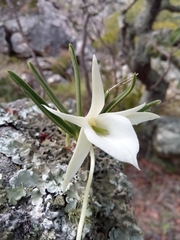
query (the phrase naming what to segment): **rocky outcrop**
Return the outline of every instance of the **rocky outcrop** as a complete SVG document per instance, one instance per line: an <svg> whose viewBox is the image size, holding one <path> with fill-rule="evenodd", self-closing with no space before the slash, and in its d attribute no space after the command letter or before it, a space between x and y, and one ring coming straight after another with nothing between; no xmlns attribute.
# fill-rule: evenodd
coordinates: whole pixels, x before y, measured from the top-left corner
<svg viewBox="0 0 180 240"><path fill-rule="evenodd" d="M85 161L65 193L62 193L62 179L72 154L72 148L64 148L64 136L60 133L59 129L43 116L40 110L27 99L23 99L7 104L0 107L0 239L7 240L11 239L15 240L40 239L74 240L76 236L77 226L80 214L88 172L89 161ZM90 194L82 240L92 239L95 240L106 239L111 240L124 239L142 240L141 232L136 223L130 201L132 198L132 187L126 176L122 170L122 164L96 148L96 166Z"/></svg>
<svg viewBox="0 0 180 240"><path fill-rule="evenodd" d="M45 11L47 7L48 2L44 1L44 8L42 8L42 2L39 6L39 10L38 14L24 15L26 16L19 16L19 21L21 25L23 34L35 52L39 56L58 56L62 48L67 48L69 43L75 44L75 39L71 35L71 34L66 27L61 17L55 12L56 8L49 9L49 11ZM15 18L11 18L11 19L3 21L0 26L0 53L6 53L10 51L19 57L26 58L31 56L28 45L26 43L19 29L19 27Z"/></svg>

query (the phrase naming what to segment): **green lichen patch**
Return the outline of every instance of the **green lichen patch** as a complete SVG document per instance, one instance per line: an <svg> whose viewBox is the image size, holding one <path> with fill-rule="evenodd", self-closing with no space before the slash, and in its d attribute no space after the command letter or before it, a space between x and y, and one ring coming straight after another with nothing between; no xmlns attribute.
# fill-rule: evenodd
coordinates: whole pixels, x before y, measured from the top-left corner
<svg viewBox="0 0 180 240"><path fill-rule="evenodd" d="M35 187L40 180L39 181L40 177L40 173L35 170L34 171L30 170L22 169L20 170L19 170L15 176L11 178L9 182L11 186L22 186L27 188L31 188Z"/></svg>
<svg viewBox="0 0 180 240"><path fill-rule="evenodd" d="M9 204L14 205L16 205L18 200L22 199L21 198L26 196L26 192L24 188L22 186L19 186L11 188L6 188L6 191Z"/></svg>
<svg viewBox="0 0 180 240"><path fill-rule="evenodd" d="M0 208L6 205L4 204L7 202L6 195L6 190L1 187L0 188Z"/></svg>

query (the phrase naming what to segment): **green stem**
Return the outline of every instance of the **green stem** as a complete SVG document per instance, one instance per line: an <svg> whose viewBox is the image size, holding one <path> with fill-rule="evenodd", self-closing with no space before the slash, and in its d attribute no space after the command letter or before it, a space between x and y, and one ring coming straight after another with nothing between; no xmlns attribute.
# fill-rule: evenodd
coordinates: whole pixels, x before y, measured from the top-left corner
<svg viewBox="0 0 180 240"><path fill-rule="evenodd" d="M65 144L66 147L69 147L70 145L70 137L68 133L66 133Z"/></svg>
<svg viewBox="0 0 180 240"><path fill-rule="evenodd" d="M84 222L86 215L86 211L87 207L88 199L90 188L92 182L94 170L95 164L95 158L93 146L90 150L90 157L91 161L90 166L90 170L88 179L85 191L83 202L81 213L80 219L77 232L76 240L80 240L82 235L82 233Z"/></svg>

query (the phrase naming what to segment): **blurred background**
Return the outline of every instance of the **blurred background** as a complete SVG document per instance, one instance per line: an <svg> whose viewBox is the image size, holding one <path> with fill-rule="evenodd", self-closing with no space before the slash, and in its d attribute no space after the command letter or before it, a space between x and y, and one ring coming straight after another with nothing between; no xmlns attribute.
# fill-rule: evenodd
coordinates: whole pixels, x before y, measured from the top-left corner
<svg viewBox="0 0 180 240"><path fill-rule="evenodd" d="M84 115L88 111L91 97L91 65L92 55L96 54L99 63L105 90L109 89L116 84L121 83L111 92L111 98L113 98L128 86L123 82L134 74L138 73L138 80L132 93L120 103L116 110L122 110L130 108L142 103L159 99L163 102L152 110L161 115L161 119L136 127L141 144L139 158L140 172L125 164L125 172L134 187L134 198L132 203L139 226L143 229L144 240L180 240L180 126L180 0L51 0L47 1L43 0L0 0L0 104L26 97L19 87L13 83L6 73L7 68L14 71L42 96L46 98L27 66L28 61L33 63L61 101L71 110L75 110L75 91L73 70L68 50L69 43L73 44L80 68L82 89L83 107Z"/></svg>

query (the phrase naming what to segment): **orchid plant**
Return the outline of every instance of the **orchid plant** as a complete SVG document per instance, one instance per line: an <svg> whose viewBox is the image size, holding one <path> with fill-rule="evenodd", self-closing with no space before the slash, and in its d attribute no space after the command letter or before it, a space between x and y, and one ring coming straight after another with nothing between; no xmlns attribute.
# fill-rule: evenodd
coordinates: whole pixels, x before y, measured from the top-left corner
<svg viewBox="0 0 180 240"><path fill-rule="evenodd" d="M70 53L75 73L76 89L77 116L71 115L68 112L55 96L40 75L32 63L29 63L30 68L43 88L58 109L56 110L50 108L46 102L42 99L19 77L15 73L8 71L10 77L18 84L22 87L25 92L56 125L63 131L77 139L76 146L66 171L62 187L64 192L66 191L67 187L71 180L75 175L89 153L91 161L89 176L86 187L80 219L77 234L77 240L81 239L84 221L85 220L88 197L93 176L95 161L95 156L93 146L94 145L101 149L113 157L118 161L130 163L138 169L137 154L139 150L139 143L135 132L132 125L138 124L142 122L159 118L159 116L153 113L146 111L149 107L158 103L160 101L155 101L149 104L144 104L128 110L117 112L110 112L117 104L129 94L135 85L136 75L134 75L131 86L126 90L115 98L107 106L105 100L109 93L109 92L104 93L103 85L96 57L93 55L92 66L92 96L90 109L87 115L83 117L82 115L81 100L81 95L80 76L76 59L73 47L70 45Z"/></svg>

